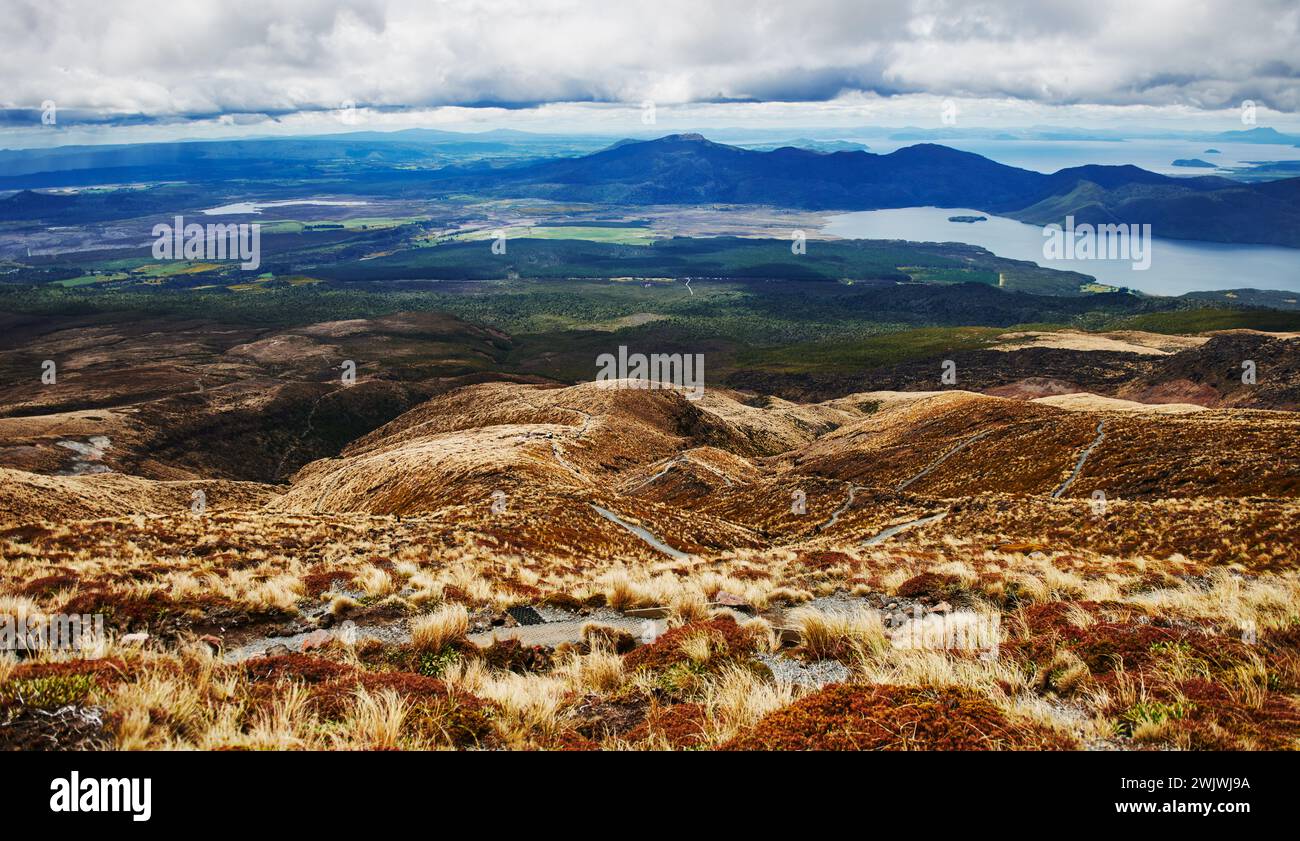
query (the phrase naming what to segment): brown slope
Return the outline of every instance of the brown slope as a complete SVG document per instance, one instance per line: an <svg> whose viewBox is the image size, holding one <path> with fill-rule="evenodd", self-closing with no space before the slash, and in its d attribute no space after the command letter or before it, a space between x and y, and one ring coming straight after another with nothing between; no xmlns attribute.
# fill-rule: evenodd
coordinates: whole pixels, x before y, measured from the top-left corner
<svg viewBox="0 0 1300 841"><path fill-rule="evenodd" d="M195 491L202 491L206 512L258 509L276 497L276 491L273 487L256 483L213 480L159 482L132 476L110 473L82 476L46 476L0 467L0 523L64 522L83 519L137 515L165 515L191 511Z"/></svg>
<svg viewBox="0 0 1300 841"><path fill-rule="evenodd" d="M1245 330L1219 332L1202 344L1163 358L1150 371L1119 388L1115 396L1149 403L1187 402L1214 407L1260 408L1294 411L1300 409L1300 339ZM1252 384L1242 382L1243 363L1249 360L1255 363L1256 382Z"/></svg>
<svg viewBox="0 0 1300 841"><path fill-rule="evenodd" d="M146 320L125 314L80 317L58 316L22 322L0 337L0 380L7 385L0 397L0 466L49 472L68 471L67 456L57 436L107 436L114 442L103 463L111 469L157 479L223 478L281 482L308 461L338 452L344 445L439 392L489 374L509 349L509 337L438 313L402 313L377 318L327 322L289 328L241 326L164 315ZM340 365L347 359L356 363L357 383L345 388ZM57 363L57 382L41 382L43 360Z"/></svg>
<svg viewBox="0 0 1300 841"><path fill-rule="evenodd" d="M988 493L1050 494L1069 480L1085 450L1097 442L1065 494L1088 497L1093 490L1142 498L1177 496L1294 496L1300 494L1300 418L1290 413L1253 411L1209 411L1176 415L1125 411L1066 410L1043 402L1027 402L954 392L903 401L863 421L843 428L788 456L788 470L845 480L875 488L935 497L952 497ZM1097 424L1104 424L1104 434L1098 442Z"/></svg>
<svg viewBox="0 0 1300 841"><path fill-rule="evenodd" d="M1288 413L1208 409L1182 414L1083 396L1041 402L1003 399L963 392L867 394L809 407L741 400L721 392L693 404L678 393L587 384L567 388L497 383L470 386L434 398L349 446L340 457L315 461L298 473L289 491L270 508L295 514L341 512L435 517L449 534L529 553L655 560L677 551L694 554L759 546L858 543L890 526L946 509L954 498L1002 494L1087 500L1098 489L1110 499L1300 495L1300 419ZM670 552L631 532L642 526Z"/></svg>
<svg viewBox="0 0 1300 841"><path fill-rule="evenodd" d="M669 546L687 553L757 544L759 537L743 520L733 521L700 511L700 502L720 487L741 486L760 479L762 456L801 445L847 420L863 417L869 407L849 405L803 407L777 401L751 407L724 393L712 393L695 403L676 392L588 383L564 389L493 382L467 387L432 399L348 446L339 458L316 461L299 472L287 494L273 505L276 510L300 512L340 511L406 515L435 514L456 520L457 528L495 534L505 527L514 545L601 553L608 546L633 555L646 555L647 543L595 510L593 504L646 529Z"/></svg>

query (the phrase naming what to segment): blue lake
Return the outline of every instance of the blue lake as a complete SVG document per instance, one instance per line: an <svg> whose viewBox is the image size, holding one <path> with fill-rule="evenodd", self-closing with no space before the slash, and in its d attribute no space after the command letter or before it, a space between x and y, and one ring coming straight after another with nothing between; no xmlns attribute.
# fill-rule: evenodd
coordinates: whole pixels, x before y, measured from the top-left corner
<svg viewBox="0 0 1300 841"><path fill-rule="evenodd" d="M838 214L830 217L821 232L843 238L890 239L924 242L959 242L981 246L1001 257L1031 261L1047 268L1079 271L1107 284L1126 287L1154 295L1179 295L1187 292L1249 288L1300 292L1300 249L1253 245L1235 245L1155 238L1151 243L1151 265L1145 270L1135 270L1130 260L1045 259L1043 228L969 209L923 207ZM988 221L972 223L951 222L947 217L959 215L986 216Z"/></svg>

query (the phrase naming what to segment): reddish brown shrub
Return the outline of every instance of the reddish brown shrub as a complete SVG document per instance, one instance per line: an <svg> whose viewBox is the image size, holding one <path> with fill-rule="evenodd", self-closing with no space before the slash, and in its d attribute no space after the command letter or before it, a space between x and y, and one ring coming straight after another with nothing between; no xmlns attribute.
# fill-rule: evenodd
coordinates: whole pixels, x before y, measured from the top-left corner
<svg viewBox="0 0 1300 841"><path fill-rule="evenodd" d="M553 750L564 751L580 751L587 752L600 750L600 744L574 731L565 731L554 738L548 747Z"/></svg>
<svg viewBox="0 0 1300 841"><path fill-rule="evenodd" d="M448 585L443 588L442 596L445 601L466 604L472 604L474 601L468 593L462 589L454 585Z"/></svg>
<svg viewBox="0 0 1300 841"><path fill-rule="evenodd" d="M482 649L480 655L486 664L495 668L519 673L540 672L548 670L552 664L552 655L550 650L544 646L523 646L518 639L508 638L496 640L487 649Z"/></svg>
<svg viewBox="0 0 1300 841"><path fill-rule="evenodd" d="M706 712L700 704L684 703L653 708L643 722L627 734L627 740L634 742L644 741L654 736L662 737L671 747L679 749L699 747L704 743L705 735Z"/></svg>
<svg viewBox="0 0 1300 841"><path fill-rule="evenodd" d="M60 662L25 663L18 665L11 674L11 679L25 679L47 677L83 675L93 677L99 685L103 686L126 680L131 674L130 666L124 661L118 658L101 658L64 661Z"/></svg>
<svg viewBox="0 0 1300 841"><path fill-rule="evenodd" d="M1274 693L1265 694L1263 705L1257 708L1246 706L1225 687L1205 680L1196 679L1180 682L1177 695L1191 703L1185 719L1177 722L1177 727L1187 733L1188 747L1195 750L1292 750L1300 737L1300 709L1290 698Z"/></svg>
<svg viewBox="0 0 1300 841"><path fill-rule="evenodd" d="M516 604L528 605L536 602L542 597L543 592L540 588L525 583L514 577L500 577L491 581L499 589L509 593L516 597Z"/></svg>
<svg viewBox="0 0 1300 841"><path fill-rule="evenodd" d="M896 595L905 598L929 598L937 601L952 599L962 591L960 580L956 576L924 572L905 581L897 588Z"/></svg>
<svg viewBox="0 0 1300 841"><path fill-rule="evenodd" d="M765 716L750 732L738 736L722 747L727 750L943 750L1062 749L1074 747L1067 738L1032 726L1012 724L983 697L955 688L879 686L858 686L835 684Z"/></svg>
<svg viewBox="0 0 1300 841"><path fill-rule="evenodd" d="M47 526L36 524L26 524L0 530L0 538L18 543L39 543L45 539L53 536L53 531Z"/></svg>
<svg viewBox="0 0 1300 841"><path fill-rule="evenodd" d="M552 592L544 595L539 599L540 604L564 610L568 610L575 613L579 611L584 607L584 603L580 600L568 594L556 592Z"/></svg>
<svg viewBox="0 0 1300 841"><path fill-rule="evenodd" d="M667 631L654 642L636 649L625 656L624 661L627 669L648 668L662 668L686 661L687 657L681 648L682 642L690 637L706 633L711 639L711 660L731 659L753 653L757 647L757 637L751 630L740 628L730 616L712 620L692 623Z"/></svg>
<svg viewBox="0 0 1300 841"><path fill-rule="evenodd" d="M70 614L104 614L107 623L119 629L131 629L152 628L179 613L181 608L172 602L163 591L155 590L144 592L118 592L95 588L76 594L63 605L60 612Z"/></svg>
<svg viewBox="0 0 1300 841"><path fill-rule="evenodd" d="M35 579L24 584L19 590L20 594L36 599L46 598L61 590L68 589L78 583L78 579L74 575L60 572Z"/></svg>
<svg viewBox="0 0 1300 841"><path fill-rule="evenodd" d="M6 710L16 707L55 708L83 703L95 688L104 688L124 681L130 676L123 660L109 659L24 664L17 666L6 680L0 682L0 723L8 717Z"/></svg>
<svg viewBox="0 0 1300 841"><path fill-rule="evenodd" d="M355 576L351 573L338 570L309 573L302 578L305 594L313 598L318 598L325 592L333 589L340 583L344 584L351 583Z"/></svg>
<svg viewBox="0 0 1300 841"><path fill-rule="evenodd" d="M813 551L811 552L801 552L798 556L798 562L810 570L823 571L838 567L846 566L852 570L856 570L859 563L843 552L831 551Z"/></svg>
<svg viewBox="0 0 1300 841"><path fill-rule="evenodd" d="M351 667L326 659L298 653L252 658L243 663L245 672L252 682L259 683L282 681L296 681L312 685L322 684L354 671Z"/></svg>
<svg viewBox="0 0 1300 841"><path fill-rule="evenodd" d="M1203 661L1211 672L1227 670L1249 660L1249 647L1237 639L1206 633L1194 628L1172 628L1153 623L1138 621L1142 615L1126 605L1080 601L1072 604L1093 616L1094 622L1080 628L1069 621L1070 603L1054 602L1032 605L1021 612L1026 628L1006 642L1005 651L1041 665L1050 660L1057 649L1067 649L1077 654L1095 675L1107 674L1122 664L1126 670L1139 671L1152 667L1178 650Z"/></svg>

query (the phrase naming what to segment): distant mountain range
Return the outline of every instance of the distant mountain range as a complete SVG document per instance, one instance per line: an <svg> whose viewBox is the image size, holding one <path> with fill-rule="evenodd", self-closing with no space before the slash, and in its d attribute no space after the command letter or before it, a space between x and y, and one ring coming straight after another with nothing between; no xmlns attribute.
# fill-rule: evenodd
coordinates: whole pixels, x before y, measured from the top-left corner
<svg viewBox="0 0 1300 841"><path fill-rule="evenodd" d="M0 220L66 224L172 211L206 199L215 185L244 194L253 189L278 198L329 193L421 199L456 193L508 198L535 198L631 205L672 204L760 204L819 210L864 210L926 206L975 209L1035 224L1059 223L1072 214L1077 223L1150 223L1156 237L1300 247L1300 180L1296 162L1271 163L1269 172L1282 180L1245 182L1215 176L1169 177L1131 166L1080 166L1045 174L1002 164L977 154L925 142L883 155L809 137L792 142L816 147L740 148L689 134L614 142L593 136L549 136L506 131L466 134L428 130L358 132L333 136L55 148L0 152L0 189L22 191L0 201ZM136 183L156 185L151 189L53 197L28 190ZM1222 141L1273 142L1292 139L1268 128L1216 135Z"/></svg>
<svg viewBox="0 0 1300 841"><path fill-rule="evenodd" d="M1128 130L1036 127L1026 128L1002 128L945 126L938 128L907 127L887 133L890 140L916 142L970 139L994 140L1124 142L1129 140L1152 139L1290 145L1300 145L1300 135L1289 135L1268 127L1219 132L1198 132L1133 129Z"/></svg>
<svg viewBox="0 0 1300 841"><path fill-rule="evenodd" d="M926 206L971 208L1038 224L1060 222L1069 214L1079 223L1151 223L1155 236L1236 243L1255 243L1300 247L1300 178L1248 184L1213 176L1174 178L1131 166L1081 166L1044 174L1001 164L979 155L933 144L918 144L886 154L852 151L825 153L789 147L764 152L714 143L697 134L681 134L648 141L625 141L590 155L544 161L479 173L450 173L440 179L444 186L501 196L641 205L658 204L766 204L818 210L864 210Z"/></svg>
<svg viewBox="0 0 1300 841"><path fill-rule="evenodd" d="M1252 129L1221 132L1213 137L1218 140L1226 142L1275 144L1288 145L1300 145L1300 135L1290 135L1284 134L1270 127L1257 127Z"/></svg>

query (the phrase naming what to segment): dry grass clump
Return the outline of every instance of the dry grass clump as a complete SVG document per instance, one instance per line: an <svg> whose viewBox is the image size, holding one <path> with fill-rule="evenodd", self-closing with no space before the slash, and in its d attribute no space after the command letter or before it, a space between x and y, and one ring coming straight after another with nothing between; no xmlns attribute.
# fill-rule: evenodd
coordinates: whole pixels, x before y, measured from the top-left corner
<svg viewBox="0 0 1300 841"><path fill-rule="evenodd" d="M581 629L582 641L588 651L607 651L619 654L626 654L635 649L638 643L638 638L628 631L598 622L587 622Z"/></svg>
<svg viewBox="0 0 1300 841"><path fill-rule="evenodd" d="M1228 570L1218 569L1210 573L1205 584L1190 580L1180 580L1172 587L1136 594L1123 599L1127 603L1139 606L1151 616L1176 616L1217 623L1242 630L1252 629L1257 633L1294 627L1300 619L1300 579L1274 576L1247 579Z"/></svg>
<svg viewBox="0 0 1300 841"><path fill-rule="evenodd" d="M1000 700L1030 689L1030 679L1022 664L1003 655L987 658L972 656L967 652L924 649L890 649L884 656L859 665L860 678L868 683L960 688Z"/></svg>
<svg viewBox="0 0 1300 841"><path fill-rule="evenodd" d="M509 747L524 747L534 740L547 741L554 738L561 730L560 713L569 684L563 678L551 675L500 673L484 681L480 689L482 696L498 705L502 712L495 722L498 733Z"/></svg>
<svg viewBox="0 0 1300 841"><path fill-rule="evenodd" d="M752 669L732 665L726 667L712 680L707 683L703 696L702 704L707 713L707 741L714 746L724 743L742 731L753 727L766 715L789 705L798 697L800 690L790 683L779 684L764 678Z"/></svg>
<svg viewBox="0 0 1300 841"><path fill-rule="evenodd" d="M395 589L395 584L389 572L377 566L367 566L354 575L354 583L369 597L383 597L392 594Z"/></svg>
<svg viewBox="0 0 1300 841"><path fill-rule="evenodd" d="M1063 696L1072 694L1084 686L1091 675L1091 671L1086 663L1075 653L1067 649L1060 649L1055 652L1052 658L1045 666L1037 669L1033 681L1035 688L1041 692L1051 691Z"/></svg>
<svg viewBox="0 0 1300 841"><path fill-rule="evenodd" d="M554 675L568 682L572 687L584 691L600 693L614 692L623 684L626 669L623 657L611 651L597 649L585 654L575 653L561 663L554 671Z"/></svg>
<svg viewBox="0 0 1300 841"><path fill-rule="evenodd" d="M411 643L416 652L440 652L453 643L463 640L467 635L469 624L468 612L462 604L446 604L432 613L414 619L411 623Z"/></svg>
<svg viewBox="0 0 1300 841"><path fill-rule="evenodd" d="M401 748L405 741L406 726L409 710L407 702L396 692L386 689L375 694L363 688L357 688L354 703L347 717L348 726L335 734L335 745L344 749L357 746L378 750Z"/></svg>
<svg viewBox="0 0 1300 841"><path fill-rule="evenodd" d="M883 651L889 644L878 612L862 608L840 611L823 611L808 607L801 607L789 613L789 620L800 633L802 651L808 658L816 660L837 660L853 662L869 658Z"/></svg>

